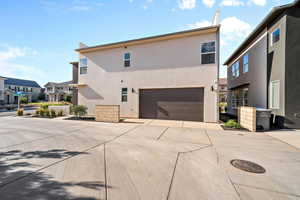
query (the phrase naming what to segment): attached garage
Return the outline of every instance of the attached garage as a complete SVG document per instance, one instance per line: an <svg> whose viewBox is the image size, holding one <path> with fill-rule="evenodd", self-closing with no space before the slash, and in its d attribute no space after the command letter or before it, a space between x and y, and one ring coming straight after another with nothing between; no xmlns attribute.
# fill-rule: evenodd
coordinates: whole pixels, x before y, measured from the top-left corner
<svg viewBox="0 0 300 200"><path fill-rule="evenodd" d="M203 121L204 111L204 88L169 88L167 89L140 89L139 94L139 112L140 118L161 119L177 120L196 121Z"/></svg>

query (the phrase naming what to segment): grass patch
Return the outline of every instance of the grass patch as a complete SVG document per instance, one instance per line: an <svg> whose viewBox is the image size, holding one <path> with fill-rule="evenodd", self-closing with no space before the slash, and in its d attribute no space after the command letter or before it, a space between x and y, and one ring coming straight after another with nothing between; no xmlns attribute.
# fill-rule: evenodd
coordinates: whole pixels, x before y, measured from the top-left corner
<svg viewBox="0 0 300 200"><path fill-rule="evenodd" d="M223 125L227 128L232 128L241 129L242 128L241 125L234 120L229 120Z"/></svg>

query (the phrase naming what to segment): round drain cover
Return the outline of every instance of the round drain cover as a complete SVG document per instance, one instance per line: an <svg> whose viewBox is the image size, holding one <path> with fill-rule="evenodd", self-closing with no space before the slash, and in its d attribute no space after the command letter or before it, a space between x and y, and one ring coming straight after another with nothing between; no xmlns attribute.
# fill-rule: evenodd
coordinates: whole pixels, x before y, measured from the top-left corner
<svg viewBox="0 0 300 200"><path fill-rule="evenodd" d="M265 173L266 170L261 166L255 163L249 161L236 159L234 160L232 160L231 163L233 166L241 170L253 173Z"/></svg>

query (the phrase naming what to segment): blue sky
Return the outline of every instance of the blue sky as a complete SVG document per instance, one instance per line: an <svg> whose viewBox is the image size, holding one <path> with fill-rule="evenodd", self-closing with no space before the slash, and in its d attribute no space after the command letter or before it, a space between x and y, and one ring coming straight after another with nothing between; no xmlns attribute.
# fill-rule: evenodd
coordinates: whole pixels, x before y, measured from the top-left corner
<svg viewBox="0 0 300 200"><path fill-rule="evenodd" d="M221 48L221 62L225 60L243 40L268 13L272 7L292 2L289 0L29 0L23 1L17 0L1 1L0 14L0 76L6 76L36 80L41 86L49 81L64 81L71 80L71 66L68 62L77 60L77 55L74 50L80 41L90 45L94 45L125 40L178 31L209 25L217 9L221 9L221 21L222 25L221 34L222 41ZM226 67L221 67L221 76L226 76Z"/></svg>

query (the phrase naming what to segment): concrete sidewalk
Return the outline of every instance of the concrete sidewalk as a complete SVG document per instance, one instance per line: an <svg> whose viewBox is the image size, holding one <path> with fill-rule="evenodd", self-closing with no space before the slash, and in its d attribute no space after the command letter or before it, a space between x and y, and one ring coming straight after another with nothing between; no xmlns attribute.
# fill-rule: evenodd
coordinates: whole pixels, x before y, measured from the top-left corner
<svg viewBox="0 0 300 200"><path fill-rule="evenodd" d="M255 133L231 131L222 131L202 128L189 128L170 126L172 123L161 124L146 120L145 122L105 123L10 117L2 117L0 123L0 200L68 199L75 200L91 200L102 199L121 200L128 199L132 200L139 199L151 200L155 199L178 200L186 199L193 200L206 199L210 200L231 199L244 199L249 200L264 199L300 199L300 188L299 169L300 151L290 145L263 133ZM263 174L254 174L234 168L229 162L233 159L241 159L253 161L263 166L267 171Z"/></svg>

